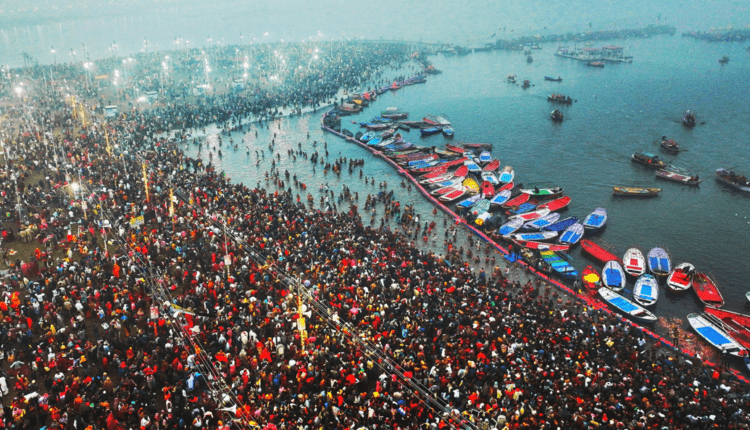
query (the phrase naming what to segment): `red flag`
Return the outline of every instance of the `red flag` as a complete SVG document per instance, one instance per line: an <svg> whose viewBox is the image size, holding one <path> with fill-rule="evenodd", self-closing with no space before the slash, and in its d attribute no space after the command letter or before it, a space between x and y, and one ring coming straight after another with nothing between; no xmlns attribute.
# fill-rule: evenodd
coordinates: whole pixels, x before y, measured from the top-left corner
<svg viewBox="0 0 750 430"><path fill-rule="evenodd" d="M193 316L193 315L186 313L182 314L187 322L187 325L188 329L192 329L194 325Z"/></svg>
<svg viewBox="0 0 750 430"><path fill-rule="evenodd" d="M119 278L121 268L120 267L120 266L115 263L113 269L112 273L115 277Z"/></svg>
<svg viewBox="0 0 750 430"><path fill-rule="evenodd" d="M215 358L220 362L228 363L228 360L226 356L223 352L220 351L220 352L215 355Z"/></svg>
<svg viewBox="0 0 750 430"><path fill-rule="evenodd" d="M263 348L263 349L260 354L260 361L267 360L272 363L272 359L270 354L267 348Z"/></svg>

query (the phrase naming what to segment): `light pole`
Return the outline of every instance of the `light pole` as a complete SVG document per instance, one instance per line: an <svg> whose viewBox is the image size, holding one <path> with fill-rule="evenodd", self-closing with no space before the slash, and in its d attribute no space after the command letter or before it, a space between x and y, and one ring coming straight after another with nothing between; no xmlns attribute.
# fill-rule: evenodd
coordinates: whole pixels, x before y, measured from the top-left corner
<svg viewBox="0 0 750 430"><path fill-rule="evenodd" d="M53 55L54 63L56 66L56 51L53 45L51 48L51 52Z"/></svg>
<svg viewBox="0 0 750 430"><path fill-rule="evenodd" d="M84 62L84 64L83 65L86 72L87 82L88 87L90 88L91 84L90 79L90 69L92 65L92 63L90 62Z"/></svg>
<svg viewBox="0 0 750 430"><path fill-rule="evenodd" d="M119 97L118 86L119 74L119 70L114 70L114 72L115 78L113 82L115 86L116 90L116 97Z"/></svg>

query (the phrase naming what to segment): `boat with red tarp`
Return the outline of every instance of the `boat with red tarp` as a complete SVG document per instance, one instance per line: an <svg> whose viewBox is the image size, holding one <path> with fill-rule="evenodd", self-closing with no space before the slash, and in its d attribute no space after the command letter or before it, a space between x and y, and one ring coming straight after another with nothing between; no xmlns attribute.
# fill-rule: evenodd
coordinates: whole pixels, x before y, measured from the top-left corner
<svg viewBox="0 0 750 430"><path fill-rule="evenodd" d="M740 343L744 347L750 349L750 315L743 314L716 308L711 306L706 306L704 310L706 314L710 315L721 321L722 324L732 338Z"/></svg>
<svg viewBox="0 0 750 430"><path fill-rule="evenodd" d="M568 206L571 200L570 196L564 196L559 198L558 198L545 203L539 206L538 208L547 208L553 212L564 208Z"/></svg>
<svg viewBox="0 0 750 430"><path fill-rule="evenodd" d="M446 144L445 147L447 150L457 154L462 155L466 150L462 147L457 145L451 144Z"/></svg>
<svg viewBox="0 0 750 430"><path fill-rule="evenodd" d="M693 276L693 289L696 293L698 297L705 305L719 307L723 306L724 300L716 284L706 273L696 272Z"/></svg>
<svg viewBox="0 0 750 430"><path fill-rule="evenodd" d="M501 206L504 208L510 208L517 207L524 203L528 202L531 196L528 194L522 193L517 196L516 197L509 200L504 204Z"/></svg>
<svg viewBox="0 0 750 430"><path fill-rule="evenodd" d="M493 159L487 164L482 168L482 170L488 172L492 172L496 171L499 167L500 165L500 161L496 159Z"/></svg>
<svg viewBox="0 0 750 430"><path fill-rule="evenodd" d="M605 263L609 261L615 261L620 262L619 258L611 252L591 240L587 239L583 239L580 243L583 250L588 254L602 263Z"/></svg>
<svg viewBox="0 0 750 430"><path fill-rule="evenodd" d="M417 179L421 180L433 178L444 175L448 170L448 166L441 166L437 169L435 169L421 176ZM454 175L455 177L455 172Z"/></svg>
<svg viewBox="0 0 750 430"><path fill-rule="evenodd" d="M512 241L518 245L521 246L532 249L542 249L554 251L568 251L570 246L566 245L558 244L553 244L535 241L529 241L519 240L513 239Z"/></svg>
<svg viewBox="0 0 750 430"><path fill-rule="evenodd" d="M443 167L449 167L460 164L463 164L464 161L466 161L466 158L460 158L462 159L457 159L449 161L439 164L433 166L410 169L413 173L428 173Z"/></svg>

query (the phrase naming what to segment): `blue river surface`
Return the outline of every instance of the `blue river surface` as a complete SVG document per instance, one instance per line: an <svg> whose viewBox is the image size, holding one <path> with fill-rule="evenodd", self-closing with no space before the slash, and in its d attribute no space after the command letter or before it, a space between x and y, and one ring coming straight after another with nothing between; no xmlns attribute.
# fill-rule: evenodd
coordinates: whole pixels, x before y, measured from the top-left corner
<svg viewBox="0 0 750 430"><path fill-rule="evenodd" d="M548 44L532 52L534 62L528 63L522 52L500 51L481 52L459 57L438 55L429 58L443 74L428 77L428 82L384 94L360 115L343 118L342 126L356 133L360 129L350 121L366 121L389 106L408 111L413 121L430 114L448 116L456 131L454 142L492 142L493 156L516 170L516 181L528 185L559 185L573 199L565 214L582 218L599 205L609 212L608 226L593 239L611 245L620 256L633 245L645 252L657 245L668 250L674 266L686 260L713 277L724 295L727 309L747 312L745 292L750 290L750 273L746 253L750 236L750 194L729 189L715 180L715 169L725 167L750 175L748 148L750 57L741 44L710 44L676 36L663 37L601 42L623 46L634 56L633 64L608 64L603 68L586 67L583 62L554 56L557 45ZM377 193L377 186L367 185L357 175L322 175L322 165L313 174L309 162L287 158L288 149L324 152L322 143L313 148L312 141L327 142L330 157L364 158L364 175L386 182L401 203L413 203L426 220L447 218L440 212L433 217L431 204L418 193L396 186L401 180L392 167L361 148L320 130L320 112L270 123L270 127L253 125L251 133L231 137L250 148L233 151L225 145L223 158L214 157L214 164L236 182L255 185L270 167L269 143L276 133L274 150L282 156L278 167L298 176L319 199L318 187L325 182L338 194L343 184L360 193L360 208L367 193ZM687 187L655 178L654 172L632 162L629 156L636 151L649 151L705 180L699 187ZM684 318L688 313L700 310L700 304L691 291L681 295L663 294L654 311L661 316ZM614 198L611 191L614 185L662 187L661 196L651 199ZM441 134L423 139L414 130L404 136L418 145L442 147L447 141ZM687 151L672 156L661 151L658 143L663 135L673 138ZM554 105L545 98L552 92L565 94L577 101L569 106ZM686 130L679 121L687 108L695 112L700 125ZM595 264L575 248L569 252L579 272L588 264ZM525 90L506 81L509 74L516 74L519 83L528 78L533 86ZM548 120L552 109L562 109L566 119L561 125ZM411 73L412 66L390 71L390 76ZM545 81L544 76L563 77L562 83ZM729 55L730 63L721 66L717 59ZM256 158L255 150L265 149L265 158ZM189 144L188 153L194 156L198 148Z"/></svg>

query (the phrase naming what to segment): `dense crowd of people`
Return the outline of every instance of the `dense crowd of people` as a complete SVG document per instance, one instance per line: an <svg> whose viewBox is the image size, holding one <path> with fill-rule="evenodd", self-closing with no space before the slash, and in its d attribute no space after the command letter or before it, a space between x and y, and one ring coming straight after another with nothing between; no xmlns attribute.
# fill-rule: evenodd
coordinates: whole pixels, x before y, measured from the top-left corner
<svg viewBox="0 0 750 430"><path fill-rule="evenodd" d="M184 128L229 121L247 99L240 97L232 105L216 106L217 95L193 106L172 106L123 114L106 122L90 119L86 128L79 127L83 118L53 89L32 80L24 105L15 109L13 126L6 129L5 168L1 196L5 261L10 267L0 283L0 346L3 358L0 388L4 404L0 427L16 429L227 429L231 427L273 429L562 428L749 428L750 391L731 374L662 349L635 327L606 312L588 308L544 286L471 271L465 264L449 263L383 226L371 225L364 210L382 203L417 237L422 229L417 215L390 202L387 191L367 200L362 211L353 201L319 208L299 196L303 184L269 180L267 187L231 183L209 163L187 156L180 144L160 135L165 123L197 114L206 122L184 122ZM367 70L340 60L320 72L345 74L344 81L356 79ZM378 54L364 50L336 58L358 58L354 64L377 64ZM22 234L36 248L26 256L8 254ZM307 96L308 86L287 88L298 100Z"/></svg>

